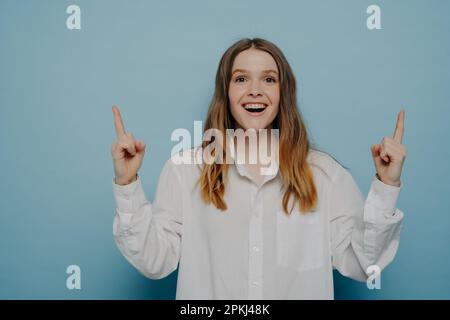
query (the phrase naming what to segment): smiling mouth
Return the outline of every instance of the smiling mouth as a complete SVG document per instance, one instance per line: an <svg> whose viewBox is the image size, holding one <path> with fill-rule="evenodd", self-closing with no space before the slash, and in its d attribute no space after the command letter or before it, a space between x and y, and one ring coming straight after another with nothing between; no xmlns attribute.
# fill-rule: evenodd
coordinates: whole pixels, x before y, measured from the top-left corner
<svg viewBox="0 0 450 320"><path fill-rule="evenodd" d="M267 104L261 103L247 103L242 105L246 111L247 111L253 114L258 114L263 112L268 106Z"/></svg>

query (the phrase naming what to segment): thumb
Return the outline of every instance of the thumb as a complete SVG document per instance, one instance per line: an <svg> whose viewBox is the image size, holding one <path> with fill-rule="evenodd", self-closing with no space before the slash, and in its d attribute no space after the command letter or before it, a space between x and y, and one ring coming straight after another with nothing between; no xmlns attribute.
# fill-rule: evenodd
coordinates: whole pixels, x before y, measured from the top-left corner
<svg viewBox="0 0 450 320"><path fill-rule="evenodd" d="M145 152L146 145L145 144L143 141L136 141L135 144L136 151L139 153L141 153Z"/></svg>
<svg viewBox="0 0 450 320"><path fill-rule="evenodd" d="M373 144L371 147L372 157L375 158L379 156L380 152L380 150L381 146L378 144Z"/></svg>

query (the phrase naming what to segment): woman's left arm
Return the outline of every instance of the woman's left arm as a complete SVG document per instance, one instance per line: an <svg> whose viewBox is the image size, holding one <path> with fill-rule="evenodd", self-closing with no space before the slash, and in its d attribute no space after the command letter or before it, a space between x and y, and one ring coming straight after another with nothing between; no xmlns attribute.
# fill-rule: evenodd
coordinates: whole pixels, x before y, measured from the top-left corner
<svg viewBox="0 0 450 320"><path fill-rule="evenodd" d="M382 271L393 259L398 249L401 223L403 218L403 212L398 209L396 205L400 190L400 175L406 155L406 149L401 143L404 125L404 110L398 114L397 124L393 138L384 137L380 144L371 147L377 175L372 181L368 195L365 201L359 189L351 175L344 168L340 167L333 180L330 198L331 215L330 219L331 231L331 243L333 266L342 274L351 278L364 281L367 277L366 273L368 266L377 265Z"/></svg>

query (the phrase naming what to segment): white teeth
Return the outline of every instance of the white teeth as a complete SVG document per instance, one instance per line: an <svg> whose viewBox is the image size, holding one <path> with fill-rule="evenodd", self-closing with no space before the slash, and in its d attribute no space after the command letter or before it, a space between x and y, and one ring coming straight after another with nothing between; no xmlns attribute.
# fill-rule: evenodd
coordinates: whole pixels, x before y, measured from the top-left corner
<svg viewBox="0 0 450 320"><path fill-rule="evenodd" d="M255 109L264 108L267 106L264 104L244 104L244 108L249 109Z"/></svg>

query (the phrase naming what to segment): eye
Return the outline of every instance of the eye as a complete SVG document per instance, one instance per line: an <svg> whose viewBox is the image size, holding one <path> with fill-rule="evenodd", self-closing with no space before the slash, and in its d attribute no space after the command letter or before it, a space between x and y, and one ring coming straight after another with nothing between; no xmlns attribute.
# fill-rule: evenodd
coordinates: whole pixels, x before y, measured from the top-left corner
<svg viewBox="0 0 450 320"><path fill-rule="evenodd" d="M245 78L243 76L239 76L235 78L235 82L241 82L245 81Z"/></svg>
<svg viewBox="0 0 450 320"><path fill-rule="evenodd" d="M266 82L271 83L276 83L276 79L272 77L268 77L264 80L266 80Z"/></svg>

